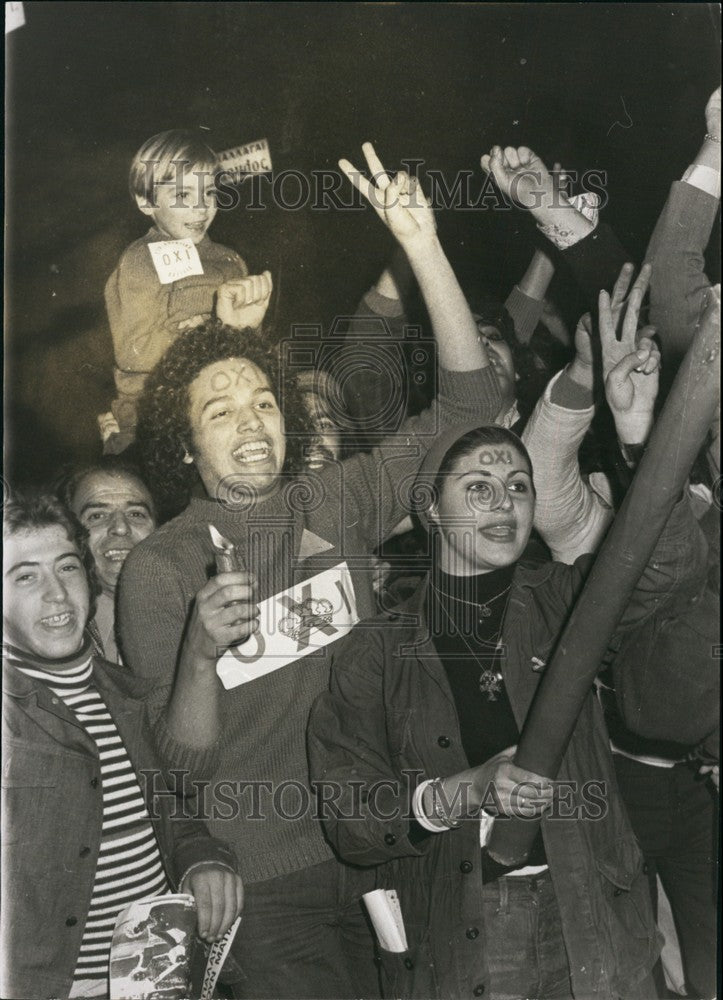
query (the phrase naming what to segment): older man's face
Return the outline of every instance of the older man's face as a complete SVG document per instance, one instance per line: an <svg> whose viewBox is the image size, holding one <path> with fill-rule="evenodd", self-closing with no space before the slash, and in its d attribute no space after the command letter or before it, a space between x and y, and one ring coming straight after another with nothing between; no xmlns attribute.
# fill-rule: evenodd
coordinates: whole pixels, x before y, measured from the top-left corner
<svg viewBox="0 0 723 1000"><path fill-rule="evenodd" d="M152 532L156 526L152 499L145 485L129 473L96 471L90 473L79 482L72 503L72 510L89 532L89 543L103 591L110 596L114 593L124 561L133 547Z"/></svg>

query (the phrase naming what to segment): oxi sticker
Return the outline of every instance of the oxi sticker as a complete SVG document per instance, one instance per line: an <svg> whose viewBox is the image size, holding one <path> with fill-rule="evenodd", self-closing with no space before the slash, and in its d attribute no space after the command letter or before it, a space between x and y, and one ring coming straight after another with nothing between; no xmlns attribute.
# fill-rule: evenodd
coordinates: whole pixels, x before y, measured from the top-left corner
<svg viewBox="0 0 723 1000"><path fill-rule="evenodd" d="M219 156L222 171L232 183L238 183L245 175L272 172L272 166L268 142L265 138L221 152Z"/></svg>
<svg viewBox="0 0 723 1000"><path fill-rule="evenodd" d="M347 564L343 562L259 603L259 630L240 646L232 647L217 661L216 672L227 690L248 682L281 668L335 641L348 633L358 620L354 590Z"/></svg>
<svg viewBox="0 0 723 1000"><path fill-rule="evenodd" d="M204 273L198 252L191 238L187 239L149 243L148 247L161 284L172 283L190 275L200 275Z"/></svg>

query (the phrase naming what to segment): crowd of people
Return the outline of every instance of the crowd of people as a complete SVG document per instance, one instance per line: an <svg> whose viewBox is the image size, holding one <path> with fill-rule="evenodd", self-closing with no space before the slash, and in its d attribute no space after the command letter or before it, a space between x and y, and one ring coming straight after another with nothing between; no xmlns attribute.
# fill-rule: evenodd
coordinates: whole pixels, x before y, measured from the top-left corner
<svg viewBox="0 0 723 1000"><path fill-rule="evenodd" d="M720 288L705 277L704 255L720 200L720 87L701 114L701 149L662 207L644 262L633 263L601 214L598 194L574 190L560 164L549 169L530 148L494 146L480 161L502 196L537 226L528 269L499 300L460 286L437 233L434 211L416 176L387 172L371 143L364 144L365 171L342 159L338 166L397 242L394 256L325 355L267 324L274 275L252 273L236 251L210 241L220 161L198 132L162 131L138 149L130 169L130 195L153 226L124 252L104 291L115 360L116 399L99 419L99 454L37 491L12 483L4 508L2 997L108 997L112 931L121 910L133 901L180 891L195 897L199 939L216 943L242 915L221 976L223 996L245 998L489 997L493 1000L624 1000L716 996L719 730L719 403L708 374L720 363ZM615 621L575 618L576 600L603 563L602 549L639 568ZM574 710L551 664L575 627L606 649ZM559 701L559 769L517 753L543 691ZM669 473L684 445L655 434L665 408L701 412L707 422L679 484ZM557 269L576 282L587 307L573 332L548 291ZM392 894L401 944L394 949L364 900L379 889ZM632 498L646 488L663 497L661 528L652 538ZM517 822L530 831L524 856L511 861L499 846ZM614 549L620 525L640 550ZM415 309L423 318L421 333L406 337Z"/></svg>

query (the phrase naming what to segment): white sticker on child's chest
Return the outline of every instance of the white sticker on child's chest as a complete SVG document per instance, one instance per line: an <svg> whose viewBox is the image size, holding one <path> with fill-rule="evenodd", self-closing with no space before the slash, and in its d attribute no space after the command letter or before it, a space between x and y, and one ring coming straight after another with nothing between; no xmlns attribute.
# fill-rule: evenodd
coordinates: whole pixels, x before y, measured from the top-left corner
<svg viewBox="0 0 723 1000"><path fill-rule="evenodd" d="M154 266L158 275L161 284L172 283L190 275L200 275L204 273L198 252L191 238L179 240L154 242L148 244Z"/></svg>
<svg viewBox="0 0 723 1000"><path fill-rule="evenodd" d="M335 641L348 633L358 620L354 590L347 564L343 562L259 603L259 630L240 646L232 647L217 661L216 671L224 687L230 689L281 668Z"/></svg>

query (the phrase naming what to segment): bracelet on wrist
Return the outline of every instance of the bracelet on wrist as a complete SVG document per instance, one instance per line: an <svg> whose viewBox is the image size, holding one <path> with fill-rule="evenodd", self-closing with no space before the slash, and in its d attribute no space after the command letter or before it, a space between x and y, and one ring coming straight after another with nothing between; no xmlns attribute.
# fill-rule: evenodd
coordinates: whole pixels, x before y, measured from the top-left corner
<svg viewBox="0 0 723 1000"><path fill-rule="evenodd" d="M424 803L427 789L431 784L432 779L428 779L420 783L415 790L412 800L412 811L417 822L425 831L437 834L447 831L447 827L441 824L436 820L429 817L425 808Z"/></svg>
<svg viewBox="0 0 723 1000"><path fill-rule="evenodd" d="M450 830L460 826L460 821L453 819L450 815L448 806L442 799L442 787L441 778L436 778L429 785L432 796L432 805L434 818Z"/></svg>
<svg viewBox="0 0 723 1000"><path fill-rule="evenodd" d="M720 144L721 141L720 136L716 136L710 133L706 132L704 138L706 140L711 141L715 143Z"/></svg>

